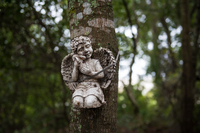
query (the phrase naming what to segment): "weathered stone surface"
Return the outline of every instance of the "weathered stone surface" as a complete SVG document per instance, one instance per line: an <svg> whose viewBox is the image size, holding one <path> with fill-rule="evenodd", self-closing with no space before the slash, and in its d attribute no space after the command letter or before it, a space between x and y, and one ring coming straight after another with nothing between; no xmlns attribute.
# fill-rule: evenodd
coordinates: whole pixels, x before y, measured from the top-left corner
<svg viewBox="0 0 200 133"><path fill-rule="evenodd" d="M72 54L67 55L63 60L61 66L61 72L63 76L63 79L71 91L73 91L72 98L72 104L74 108L96 108L100 107L105 104L106 104L106 102L104 98L104 94L102 89L107 89L110 84L115 72L116 61L111 51L105 48L100 48L94 51L94 57L92 58L93 51L90 38L83 36L82 36L74 38L71 42L71 46Z"/></svg>

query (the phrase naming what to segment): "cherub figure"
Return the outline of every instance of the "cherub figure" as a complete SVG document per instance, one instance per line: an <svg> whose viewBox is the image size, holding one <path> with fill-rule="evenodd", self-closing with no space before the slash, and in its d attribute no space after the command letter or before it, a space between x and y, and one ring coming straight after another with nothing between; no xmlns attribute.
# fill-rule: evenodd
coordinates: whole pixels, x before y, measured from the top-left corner
<svg viewBox="0 0 200 133"><path fill-rule="evenodd" d="M74 54L72 58L74 62L74 68L72 72L72 81L78 81L78 79L84 79L95 74L103 69L101 65L97 59L91 59L91 58L93 51L90 39L86 37L81 36L78 38L76 38L72 41L71 46L72 50ZM104 96L99 84L98 79L104 77L104 73L102 71L101 73L97 75L93 78L86 80L83 82L79 83L75 90L75 91L72 96L73 100L73 105L74 107L85 108L96 108L100 106L104 103L105 103L104 98Z"/></svg>
<svg viewBox="0 0 200 133"><path fill-rule="evenodd" d="M71 46L72 52L73 53L68 55L63 59L61 67L61 72L63 76L63 80L64 80L66 84L73 93L72 96L72 101L73 107L78 108L96 108L106 103L104 99L104 95L102 89L102 88L106 89L109 85L115 71L115 67L114 65L108 69L102 69L111 64L115 64L115 60L112 54L112 52L107 49L103 48L101 48L93 52L92 46L91 43L90 38L83 36L82 36L74 38L71 42ZM93 53L95 58L91 58Z"/></svg>

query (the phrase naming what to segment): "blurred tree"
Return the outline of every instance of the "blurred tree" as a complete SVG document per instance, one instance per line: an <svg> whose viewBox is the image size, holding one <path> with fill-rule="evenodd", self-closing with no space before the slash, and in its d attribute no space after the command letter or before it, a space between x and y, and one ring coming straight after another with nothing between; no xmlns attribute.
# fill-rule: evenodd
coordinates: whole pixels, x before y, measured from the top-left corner
<svg viewBox="0 0 200 133"><path fill-rule="evenodd" d="M0 101L1 105L0 110L0 128L0 132L5 132L7 133L16 131L29 132L36 131L45 132L54 131L56 132L61 129L65 130L69 123L69 93L62 80L60 72L60 64L63 56L68 53L69 49L67 49L66 45L69 41L69 37L67 27L68 22L66 18L67 16L67 7L65 1L39 1L24 0L20 1L0 1L0 16L1 20L0 25L0 44L0 73L1 77L0 84ZM59 16L54 15L59 13Z"/></svg>
<svg viewBox="0 0 200 133"><path fill-rule="evenodd" d="M138 0L134 1L126 0L115 2L114 7L116 23L116 27L126 26L124 27L130 26L133 34L133 28L136 27L136 36L132 35L133 38L138 36L137 48L139 55L135 54L131 49L134 49L134 45L131 45L130 38L123 35L125 33L117 33L122 55L122 58L132 58L134 61L135 55L150 59L149 65L147 69L147 75L149 74L153 76L155 85L154 89L150 93L154 92L154 97L157 101L158 108L156 116L156 119L150 119L151 123L147 125L145 124L145 120L142 115L143 122L144 120L143 127L147 127L153 124L158 127L163 124L163 130L166 130L174 132L182 132L180 127L187 127L182 123L191 119L189 126L191 131L195 125L191 118L195 110L190 107L190 113L187 113L188 119L184 118L181 112L189 106L191 107L195 104L194 100L195 83L199 82L196 77L197 71L199 67L197 60L199 57L198 49L199 50L198 42L199 34L199 26L198 9L198 1L188 2L187 7L189 11L188 25L191 27L187 33L187 38L191 38L188 44L189 49L185 48L185 50L191 49L191 53L186 51L183 52L183 45L181 41L181 31L183 26L180 19L183 18L182 21L186 21L185 17L181 17L180 6L181 0L169 1L164 1ZM182 59L187 56L190 61L187 66L191 66L192 71L188 68L191 72L190 75L185 74L185 76L181 75L187 72L182 69L182 65L188 61ZM194 86L186 89L182 89L186 82L182 80L185 78L191 79L188 83ZM165 121L167 120L169 125L156 121L159 119ZM188 89L191 91L191 95L188 94L184 96L184 92L188 92ZM134 100L128 99L131 101L135 101L136 104L138 100L135 96ZM132 73L132 63L130 63L130 73ZM136 89L132 84L131 90ZM181 8L185 13L185 8ZM129 73L129 79L131 79L131 75ZM123 4L124 8L119 7ZM199 97L198 93L195 97ZM126 91L126 84L124 87ZM134 96L134 93L130 94ZM130 93L127 93L129 97Z"/></svg>
<svg viewBox="0 0 200 133"><path fill-rule="evenodd" d="M187 0L182 0L180 1L181 11L181 24L183 29L182 32L181 40L182 46L182 54L183 62L182 73L181 90L182 88L181 95L181 131L182 133L186 133L190 132L193 133L194 125L194 120L193 116L194 112L194 105L195 103L194 98L196 80L197 62L198 50L199 52L198 40L200 35L199 32L199 23L200 25L199 12L200 2L198 1L191 2L192 5L193 3L193 10L190 11L189 1ZM190 20L193 20L192 16L195 11L196 15L196 25L195 23L193 27L193 22ZM194 28L194 31L191 30L190 27ZM193 36L189 34L193 31Z"/></svg>

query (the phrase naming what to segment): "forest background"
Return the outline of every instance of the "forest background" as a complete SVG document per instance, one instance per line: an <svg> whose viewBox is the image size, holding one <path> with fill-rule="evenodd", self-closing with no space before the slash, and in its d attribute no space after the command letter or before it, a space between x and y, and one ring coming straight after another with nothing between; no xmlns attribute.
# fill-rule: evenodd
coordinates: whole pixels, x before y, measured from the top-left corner
<svg viewBox="0 0 200 133"><path fill-rule="evenodd" d="M120 80L120 90L118 94L117 119L118 133L157 133L174 133L185 132L186 127L190 133L195 133L200 132L200 69L199 50L200 41L199 37L200 23L200 1L196 0L191 1L183 0L113 0L113 5L114 19L120 54L120 60L127 63L121 64L120 71L127 71L126 80ZM22 0L18 1L10 0L1 0L0 3L0 132L5 133L28 133L33 132L44 133L49 132L64 133L69 131L70 111L71 107L70 92L63 82L60 70L61 62L64 56L70 53L70 40L68 11L67 0ZM145 60L146 65L141 64L137 65L145 69L145 73L139 75L136 82L133 75L136 73L137 69L133 69L140 59ZM148 92L143 93L148 85L145 82L147 77L150 77L153 86Z"/></svg>

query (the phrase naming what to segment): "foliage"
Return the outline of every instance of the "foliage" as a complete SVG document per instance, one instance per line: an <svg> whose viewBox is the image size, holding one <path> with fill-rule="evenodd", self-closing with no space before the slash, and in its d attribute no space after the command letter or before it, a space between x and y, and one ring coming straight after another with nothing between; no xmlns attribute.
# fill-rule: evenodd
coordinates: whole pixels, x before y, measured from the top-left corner
<svg viewBox="0 0 200 133"><path fill-rule="evenodd" d="M0 50L0 73L1 77L0 84L0 89L1 112L0 114L1 124L0 132L9 132L20 131L29 132L31 131L48 132L52 130L64 129L68 123L69 119L67 114L69 111L69 100L70 94L68 90L64 85L60 73L60 64L63 57L70 51L66 45L69 41L69 37L67 33L68 21L64 19L57 21L57 17L53 15L52 8L55 8L54 14L62 8L61 18L66 18L67 14L66 10L65 1L37 1L33 4L30 0L27 1L4 1L0 3L0 14L1 18L0 27L0 43L1 41Z"/></svg>
<svg viewBox="0 0 200 133"><path fill-rule="evenodd" d="M60 72L60 65L62 58L70 52L69 43L70 43L69 34L69 28L67 2L66 0L47 0L49 1L39 0L34 1L28 0L22 0L18 1L10 0L4 0L0 2L0 59L0 132L4 133L43 132L67 132L69 127L69 120L70 118L69 111L71 107L70 102L70 91L64 84ZM180 0L171 0L165 1L155 0L119 0L113 2L113 8L116 28L128 29L131 28L136 29L136 33L132 30L132 38L126 36L124 32L117 32L117 36L121 57L121 59L128 60L136 56L147 60L149 64L146 70L146 75L140 75L140 79L137 84L130 84L131 92L136 100L139 110L138 114L134 112L135 108L125 90L126 83L123 88L123 92L119 93L118 98L117 116L118 118L118 132L180 132L180 108L181 90L182 68L183 62L182 55L181 32L182 28L180 14ZM194 125L193 123L194 132L200 132L199 121L200 112L199 108L200 102L200 66L199 53L197 53L196 77L194 93ZM191 46L194 46L198 22L197 7L195 1L190 1L189 8L191 13L190 22L191 31L189 35L191 39ZM154 86L145 96L143 93L144 87L142 83L147 75L151 75L153 80ZM134 45L133 40L138 38L136 51L134 51ZM127 3L127 11L124 5L123 1ZM126 14L129 10L129 16Z"/></svg>
<svg viewBox="0 0 200 133"><path fill-rule="evenodd" d="M129 109L134 110L134 106L130 104L131 98L127 97L125 92L119 94L119 102L120 112L124 114L118 113L119 125L126 125L130 128L129 118L134 123L139 123L142 118L143 123L141 123L140 131L139 130L138 126L135 131L135 125L128 131L132 132L154 132L181 132L180 128L182 119L180 115L182 111L180 107L183 91L181 87L182 71L183 60L182 53L181 35L182 25L180 15L180 0L171 1L165 1L137 0L133 1L127 0L122 0L120 1L114 2L114 12L116 24L116 27L120 28L123 26L130 29L132 32L132 38L127 37L123 32L118 32L117 35L121 52L122 59L135 58L135 52L131 41L138 38L136 56L141 58L150 60L149 64L146 70L146 75L151 75L154 80L154 87L146 96L140 95L145 98L142 100L145 104L140 103L140 97L136 96L137 87L131 83L133 96L136 100L140 110L139 114L130 113ZM199 31L197 26L199 21L197 15L198 11L195 7L196 2L190 2L189 9L191 17L190 24L194 29L191 31L199 37L198 31L195 33L195 30ZM197 102L199 98L199 93L195 93L196 101L195 99L194 120L196 120L198 112L197 106L200 104ZM194 89L198 92L199 88L198 81L199 83L198 77L196 80L196 88L188 88L188 90ZM192 44L194 44L192 49L195 49L194 35L190 35ZM199 73L199 62L198 60L195 72ZM196 132L200 131L194 123L193 126ZM143 113L143 109L147 115L152 117L146 117ZM155 103L155 106L151 107L151 103ZM126 109L122 109L126 103ZM140 75L140 77L145 77L145 75ZM121 126L122 132L128 132L123 130ZM129 79L131 79L130 75L131 71L129 74ZM199 77L199 74L193 76ZM122 97L126 100L120 100ZM133 30L135 26L137 30ZM200 58L198 54L196 58ZM195 53L192 57L195 58ZM149 102L154 101L156 102Z"/></svg>

